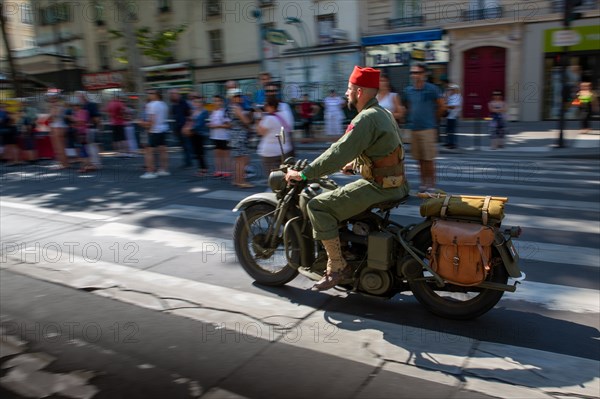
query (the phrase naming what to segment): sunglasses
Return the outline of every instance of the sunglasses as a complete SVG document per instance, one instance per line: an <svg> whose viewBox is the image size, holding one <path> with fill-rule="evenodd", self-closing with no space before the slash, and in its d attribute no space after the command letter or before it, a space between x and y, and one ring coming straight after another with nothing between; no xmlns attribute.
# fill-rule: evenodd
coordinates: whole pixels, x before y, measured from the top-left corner
<svg viewBox="0 0 600 399"><path fill-rule="evenodd" d="M421 71L410 71L410 74L422 74L425 72Z"/></svg>

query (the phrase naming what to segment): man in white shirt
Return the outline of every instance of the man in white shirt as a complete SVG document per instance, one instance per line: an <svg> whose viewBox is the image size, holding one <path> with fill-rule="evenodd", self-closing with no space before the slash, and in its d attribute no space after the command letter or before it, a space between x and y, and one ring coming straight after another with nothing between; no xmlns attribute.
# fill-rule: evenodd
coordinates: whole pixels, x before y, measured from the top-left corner
<svg viewBox="0 0 600 399"><path fill-rule="evenodd" d="M140 177L146 179L155 178L159 176L167 176L171 174L168 171L168 156L166 138L169 130L168 121L168 106L162 99L162 95L157 90L152 90L148 92L150 101L146 106L145 111L147 119L144 126L148 129L149 143L145 150L145 160L146 172ZM160 168L155 172L154 157L154 148L158 148Z"/></svg>

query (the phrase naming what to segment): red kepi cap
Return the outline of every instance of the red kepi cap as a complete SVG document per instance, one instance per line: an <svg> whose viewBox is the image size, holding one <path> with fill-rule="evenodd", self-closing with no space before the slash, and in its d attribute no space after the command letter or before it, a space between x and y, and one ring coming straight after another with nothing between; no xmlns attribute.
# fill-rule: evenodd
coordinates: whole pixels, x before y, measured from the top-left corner
<svg viewBox="0 0 600 399"><path fill-rule="evenodd" d="M362 68L356 65L349 79L350 83L362 87L379 89L380 71L370 67L366 67Z"/></svg>

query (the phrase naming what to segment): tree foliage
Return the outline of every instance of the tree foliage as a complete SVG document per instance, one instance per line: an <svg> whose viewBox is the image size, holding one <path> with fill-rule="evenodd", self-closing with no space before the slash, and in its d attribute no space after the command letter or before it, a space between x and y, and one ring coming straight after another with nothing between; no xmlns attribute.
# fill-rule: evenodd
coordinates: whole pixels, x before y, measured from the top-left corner
<svg viewBox="0 0 600 399"><path fill-rule="evenodd" d="M188 28L185 24L177 27L156 32L152 32L149 27L141 27L136 29L135 33L137 45L143 55L160 62L168 62L174 57L171 48L172 44L176 42L183 32ZM124 46L116 50L115 58L119 63L128 64L128 49ZM124 34L120 31L114 30L109 30L112 37L116 39L124 38Z"/></svg>

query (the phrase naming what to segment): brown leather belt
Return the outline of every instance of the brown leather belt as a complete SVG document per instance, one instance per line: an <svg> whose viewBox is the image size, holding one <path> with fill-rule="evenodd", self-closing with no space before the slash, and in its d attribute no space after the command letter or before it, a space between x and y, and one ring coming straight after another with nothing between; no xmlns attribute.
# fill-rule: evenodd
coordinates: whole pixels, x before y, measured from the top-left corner
<svg viewBox="0 0 600 399"><path fill-rule="evenodd" d="M372 172L374 181L381 185L383 182L384 178L390 178L401 179L401 182L404 183L405 177L404 170L404 166L402 162L403 158L401 152L403 151L401 146L398 146L392 153L378 160L373 160L373 165Z"/></svg>

